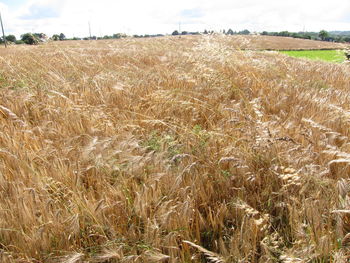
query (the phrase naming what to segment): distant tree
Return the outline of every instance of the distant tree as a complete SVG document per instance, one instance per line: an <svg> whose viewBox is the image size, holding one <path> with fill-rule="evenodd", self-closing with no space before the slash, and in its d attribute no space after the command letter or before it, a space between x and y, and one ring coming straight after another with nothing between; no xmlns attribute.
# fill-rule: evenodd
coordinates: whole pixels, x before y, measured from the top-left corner
<svg viewBox="0 0 350 263"><path fill-rule="evenodd" d="M290 36L290 33L287 31L282 31L278 33L279 36L288 37Z"/></svg>
<svg viewBox="0 0 350 263"><path fill-rule="evenodd" d="M57 41L59 40L60 36L58 34L54 34L52 37L52 40Z"/></svg>
<svg viewBox="0 0 350 263"><path fill-rule="evenodd" d="M21 36L21 40L26 44L32 45L40 43L39 42L39 41L37 37L31 33L26 33Z"/></svg>
<svg viewBox="0 0 350 263"><path fill-rule="evenodd" d="M33 33L34 37L40 41L40 40L44 40L48 38L47 37L46 34L42 33Z"/></svg>
<svg viewBox="0 0 350 263"><path fill-rule="evenodd" d="M176 30L172 32L172 35L175 36L179 35L179 32Z"/></svg>
<svg viewBox="0 0 350 263"><path fill-rule="evenodd" d="M226 30L224 28L222 32L224 33L222 34L226 34Z"/></svg>
<svg viewBox="0 0 350 263"><path fill-rule="evenodd" d="M337 36L333 39L337 42L345 43L343 42L345 42L344 37L345 36Z"/></svg>
<svg viewBox="0 0 350 263"><path fill-rule="evenodd" d="M230 29L232 28L228 29L227 34L228 35L233 35L234 33L232 29Z"/></svg>
<svg viewBox="0 0 350 263"><path fill-rule="evenodd" d="M250 31L246 29L242 31L239 31L239 34L245 35L249 35L250 33Z"/></svg>
<svg viewBox="0 0 350 263"><path fill-rule="evenodd" d="M266 31L263 31L262 34L263 35L267 35L270 34Z"/></svg>
<svg viewBox="0 0 350 263"><path fill-rule="evenodd" d="M16 37L13 35L9 35L5 37L8 42L10 42L15 43L16 41Z"/></svg>
<svg viewBox="0 0 350 263"><path fill-rule="evenodd" d="M335 41L335 37L329 36L324 39L325 41L334 42Z"/></svg>
<svg viewBox="0 0 350 263"><path fill-rule="evenodd" d="M321 30L318 35L321 39L322 40L327 40L325 39L329 37L329 33L327 31L323 30Z"/></svg>
<svg viewBox="0 0 350 263"><path fill-rule="evenodd" d="M60 33L59 38L60 41L62 41L66 39L66 36L62 33Z"/></svg>
<svg viewBox="0 0 350 263"><path fill-rule="evenodd" d="M183 35L187 35L189 33L186 31L182 31L181 34Z"/></svg>
<svg viewBox="0 0 350 263"><path fill-rule="evenodd" d="M208 31L205 29L203 33L204 34L208 34Z"/></svg>
<svg viewBox="0 0 350 263"><path fill-rule="evenodd" d="M120 39L121 38L126 37L126 35L122 33L115 33L117 34L113 34L112 38L116 39Z"/></svg>
<svg viewBox="0 0 350 263"><path fill-rule="evenodd" d="M307 39L311 40L312 38L312 36L310 34L304 33L302 36L303 39Z"/></svg>

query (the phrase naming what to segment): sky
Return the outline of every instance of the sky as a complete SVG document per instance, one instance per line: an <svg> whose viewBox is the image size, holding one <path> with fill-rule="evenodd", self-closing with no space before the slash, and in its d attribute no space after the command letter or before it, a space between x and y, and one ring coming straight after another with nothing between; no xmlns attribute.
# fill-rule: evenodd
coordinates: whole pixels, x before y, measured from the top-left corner
<svg viewBox="0 0 350 263"><path fill-rule="evenodd" d="M15 34L17 37L26 32L42 32L50 36L62 32L68 37L83 37L89 35L89 23L90 21L92 35L101 36L117 33L136 34L154 34L158 33L165 34L179 29L185 31L194 31L231 29L235 31L247 29L253 32L270 31L281 31L286 30L296 32L300 31L341 30L350 30L350 0L295 0L291 1L285 0L142 0L11 0L0 0L0 10L4 23L6 34Z"/></svg>

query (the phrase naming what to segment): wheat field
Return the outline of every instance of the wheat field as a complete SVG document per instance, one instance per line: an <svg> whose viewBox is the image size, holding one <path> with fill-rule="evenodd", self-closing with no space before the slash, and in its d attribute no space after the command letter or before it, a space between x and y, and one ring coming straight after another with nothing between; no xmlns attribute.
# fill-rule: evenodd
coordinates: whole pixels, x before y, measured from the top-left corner
<svg viewBox="0 0 350 263"><path fill-rule="evenodd" d="M242 51L232 38L219 35L97 41L56 42L33 47L18 46L0 50L0 261L5 263L164 262L346 262L350 255L350 171L350 64L337 64L293 58L276 52L258 51Z"/></svg>
<svg viewBox="0 0 350 263"><path fill-rule="evenodd" d="M291 37L265 36L263 35L236 35L228 37L229 44L241 49L256 50L323 50L342 49L347 48L348 44L339 43L313 40L293 38Z"/></svg>

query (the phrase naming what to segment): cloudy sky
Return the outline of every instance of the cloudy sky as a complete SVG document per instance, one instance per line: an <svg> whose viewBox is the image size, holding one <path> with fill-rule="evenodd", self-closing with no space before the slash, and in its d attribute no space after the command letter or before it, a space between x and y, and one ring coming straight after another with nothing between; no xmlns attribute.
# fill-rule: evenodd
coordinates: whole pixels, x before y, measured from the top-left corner
<svg viewBox="0 0 350 263"><path fill-rule="evenodd" d="M6 34L14 34L18 36L26 32L44 32L50 36L55 33L63 32L69 37L77 36L81 37L88 36L89 32L88 22L90 21L92 34L98 36L122 32L130 34L141 34L170 33L179 27L181 21L181 30L191 31L216 30L231 28L235 31L246 29L253 31L280 31L284 30L293 31L318 31L322 29L329 30L350 30L350 0L295 0L291 1L277 0L162 0L31 0L0 0L0 11L4 21Z"/></svg>

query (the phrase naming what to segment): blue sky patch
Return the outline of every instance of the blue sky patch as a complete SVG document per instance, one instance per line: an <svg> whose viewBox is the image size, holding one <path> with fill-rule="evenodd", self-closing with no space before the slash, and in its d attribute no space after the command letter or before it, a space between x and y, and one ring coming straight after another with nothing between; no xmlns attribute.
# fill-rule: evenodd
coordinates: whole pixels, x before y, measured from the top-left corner
<svg viewBox="0 0 350 263"><path fill-rule="evenodd" d="M54 6L47 6L37 5L33 4L29 9L29 13L26 14L21 16L20 18L25 20L40 19L51 18L55 18L60 16L60 13L58 8Z"/></svg>
<svg viewBox="0 0 350 263"><path fill-rule="evenodd" d="M11 8L12 7L20 6L21 4L25 4L26 1L24 0L1 0L0 3L4 3L5 4Z"/></svg>
<svg viewBox="0 0 350 263"><path fill-rule="evenodd" d="M203 10L200 8L194 8L192 9L185 9L180 12L180 14L182 17L189 18L199 18L204 16L205 15Z"/></svg>

